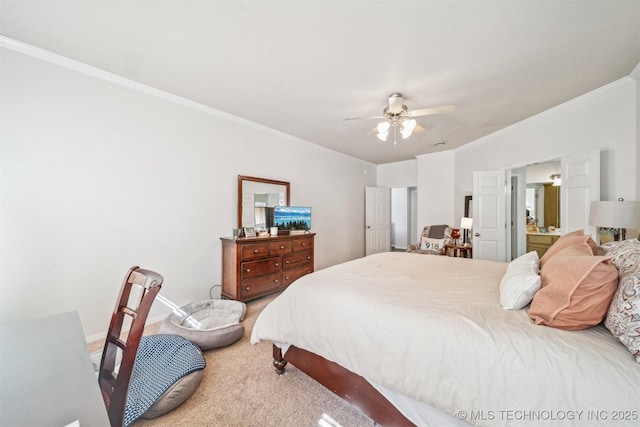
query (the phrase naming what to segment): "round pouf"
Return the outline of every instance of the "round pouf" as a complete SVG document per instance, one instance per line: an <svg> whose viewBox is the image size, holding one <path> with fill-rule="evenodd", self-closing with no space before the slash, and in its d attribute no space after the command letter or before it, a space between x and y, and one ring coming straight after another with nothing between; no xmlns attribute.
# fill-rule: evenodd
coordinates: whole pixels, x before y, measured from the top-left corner
<svg viewBox="0 0 640 427"><path fill-rule="evenodd" d="M194 343L202 350L206 350L226 346L236 342L244 335L244 327L240 322L244 319L246 311L246 305L242 302L231 300L205 300L185 305L168 316L160 325L159 333L179 335Z"/></svg>

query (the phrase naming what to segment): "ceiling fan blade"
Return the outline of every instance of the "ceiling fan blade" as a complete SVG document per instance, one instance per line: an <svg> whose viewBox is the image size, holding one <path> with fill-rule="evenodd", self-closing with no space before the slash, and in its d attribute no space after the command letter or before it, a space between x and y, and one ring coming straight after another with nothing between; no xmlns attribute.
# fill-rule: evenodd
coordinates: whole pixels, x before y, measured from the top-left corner
<svg viewBox="0 0 640 427"><path fill-rule="evenodd" d="M412 132L418 134L426 132L426 129L420 125L418 124L417 124Z"/></svg>
<svg viewBox="0 0 640 427"><path fill-rule="evenodd" d="M385 117L383 116L372 116L368 117L362 117L348 118L342 120L344 121L354 120L369 119L385 119Z"/></svg>
<svg viewBox="0 0 640 427"><path fill-rule="evenodd" d="M367 135L369 136L376 135L378 133L377 128L378 127L374 127Z"/></svg>
<svg viewBox="0 0 640 427"><path fill-rule="evenodd" d="M437 114L453 112L457 110L457 106L454 104L449 105L441 106L410 111L408 112L410 116L414 117Z"/></svg>

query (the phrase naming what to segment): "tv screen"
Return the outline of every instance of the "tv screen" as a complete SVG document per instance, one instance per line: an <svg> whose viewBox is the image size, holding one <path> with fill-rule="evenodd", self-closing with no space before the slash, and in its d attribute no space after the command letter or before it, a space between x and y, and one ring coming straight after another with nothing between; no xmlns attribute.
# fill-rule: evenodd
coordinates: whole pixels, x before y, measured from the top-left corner
<svg viewBox="0 0 640 427"><path fill-rule="evenodd" d="M309 230L311 227L311 207L287 206L276 206L274 209L274 215L273 222L275 226L282 230Z"/></svg>

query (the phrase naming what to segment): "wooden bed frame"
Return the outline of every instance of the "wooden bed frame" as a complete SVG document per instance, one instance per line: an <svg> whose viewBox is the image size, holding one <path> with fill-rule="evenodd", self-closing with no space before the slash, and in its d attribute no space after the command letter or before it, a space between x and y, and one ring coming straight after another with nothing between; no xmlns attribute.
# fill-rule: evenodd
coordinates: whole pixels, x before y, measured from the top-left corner
<svg viewBox="0 0 640 427"><path fill-rule="evenodd" d="M337 395L360 410L380 425L401 426L415 426L376 389L365 379L341 366L314 353L292 346L286 352L286 356L282 355L281 349L273 344L273 364L278 374L282 374L288 362L292 363L295 367L311 377Z"/></svg>

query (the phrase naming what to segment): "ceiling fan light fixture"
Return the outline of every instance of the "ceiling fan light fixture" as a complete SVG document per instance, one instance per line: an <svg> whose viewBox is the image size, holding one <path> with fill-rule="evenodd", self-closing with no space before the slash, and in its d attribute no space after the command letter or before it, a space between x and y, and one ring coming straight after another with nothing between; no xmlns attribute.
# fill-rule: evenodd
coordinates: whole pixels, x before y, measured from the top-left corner
<svg viewBox="0 0 640 427"><path fill-rule="evenodd" d="M422 133L425 129L418 125L414 117L419 117L456 111L457 107L454 104L435 107L424 108L416 110L408 110L407 106L403 104L403 96L399 93L392 93L388 100L388 105L383 111L382 116L360 117L348 118L343 120L373 119L382 120L377 124L376 128L369 132L371 136L375 131L378 139L382 141L386 141L389 133L393 128L394 146L397 142L397 135L399 131L403 139L409 138L417 128Z"/></svg>
<svg viewBox="0 0 640 427"><path fill-rule="evenodd" d="M388 134L388 132L380 132L376 135L378 139L382 141L386 141Z"/></svg>
<svg viewBox="0 0 640 427"><path fill-rule="evenodd" d="M379 134L387 134L389 130L390 126L390 123L388 122L389 121L379 122L376 128Z"/></svg>
<svg viewBox="0 0 640 427"><path fill-rule="evenodd" d="M411 132L414 130L417 124L417 123L415 119L408 119L410 120L405 120L403 123L403 127Z"/></svg>
<svg viewBox="0 0 640 427"><path fill-rule="evenodd" d="M409 120L404 120L402 123L401 134L403 138L403 139L407 139L412 134L414 129L415 129L417 123L416 123L415 119L407 119Z"/></svg>

